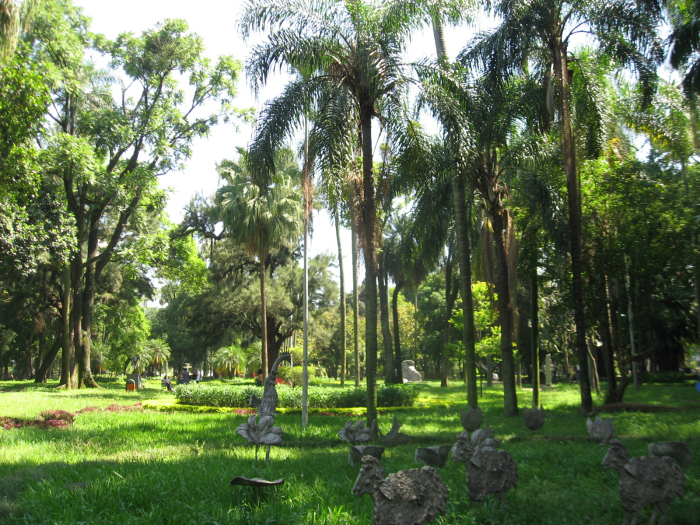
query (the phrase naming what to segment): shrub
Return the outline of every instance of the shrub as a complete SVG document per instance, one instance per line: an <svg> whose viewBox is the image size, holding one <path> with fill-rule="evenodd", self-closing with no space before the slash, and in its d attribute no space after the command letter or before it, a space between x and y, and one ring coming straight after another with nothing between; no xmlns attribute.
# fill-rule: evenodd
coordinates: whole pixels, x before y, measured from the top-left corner
<svg viewBox="0 0 700 525"><path fill-rule="evenodd" d="M194 385L177 385L175 389L175 395L180 403L190 405L198 405L220 407L248 407L251 395L256 394L260 399L263 395L263 387L252 386L218 385L214 386ZM329 388L310 386L308 394L308 408L349 408L366 406L366 388ZM377 399L379 407L402 406L412 406L417 396L416 390L410 385L398 385L378 388ZM302 396L301 389L278 384L277 388L278 398L278 408L302 408Z"/></svg>

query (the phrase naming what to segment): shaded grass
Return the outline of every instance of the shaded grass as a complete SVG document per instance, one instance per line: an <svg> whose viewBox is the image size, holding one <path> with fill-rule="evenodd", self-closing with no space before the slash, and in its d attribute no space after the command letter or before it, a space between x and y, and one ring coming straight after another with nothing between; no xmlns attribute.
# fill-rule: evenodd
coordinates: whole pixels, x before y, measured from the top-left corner
<svg viewBox="0 0 700 525"><path fill-rule="evenodd" d="M72 428L48 430L31 427L0 432L0 523L283 523L354 524L373 523L371 498L357 499L350 494L359 468L347 465L347 447L336 435L351 416L309 415L309 427L302 430L298 413L278 414L275 423L283 429L285 446L272 448L270 465L262 461L254 468L254 449L234 432L248 417L233 413L143 412L117 413L100 411L79 414ZM435 519L437 524L561 524L620 523L622 515L617 488L617 473L604 471L600 465L607 449L591 442L587 437L577 387L565 385L541 392L542 403L548 411L545 425L537 436L525 428L521 418L503 418L501 386L495 385L480 401L486 419L519 465L519 489L509 492L505 509L489 498L480 507L469 504L464 466L450 461L439 471L450 490L447 515ZM669 523L696 523L700 510L699 460L700 456L700 396L693 387L660 385L629 392L627 401L670 404L682 409L671 413L612 413L616 436L624 441L632 455L645 455L650 441L686 439L696 461L687 469L686 498L669 505ZM382 462L387 473L419 466L412 461L416 447L453 443L460 430L459 409L465 406L466 391L461 384L442 390L434 383L419 385L420 397L427 406L403 409L397 414L403 430L413 438L410 444L386 450ZM172 406L171 395L154 386L129 394L118 384L96 391L65 392L28 383L0 383L0 416L33 418L45 409L76 411L83 407L142 402ZM258 493L248 487L229 487L229 480L238 475L271 479L285 478L285 486ZM389 431L393 409L379 419L383 432ZM518 390L520 406L526 406L532 392Z"/></svg>

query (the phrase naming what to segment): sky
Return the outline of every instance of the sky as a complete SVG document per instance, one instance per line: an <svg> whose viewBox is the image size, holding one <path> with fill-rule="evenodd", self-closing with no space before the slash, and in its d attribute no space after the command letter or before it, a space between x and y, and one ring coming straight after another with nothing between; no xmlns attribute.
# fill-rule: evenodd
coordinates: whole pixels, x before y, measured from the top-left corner
<svg viewBox="0 0 700 525"><path fill-rule="evenodd" d="M199 0L195 2L178 0L122 0L115 2L100 0L72 0L92 19L91 30L112 38L123 32L140 33L167 18L181 18L188 22L190 30L203 37L206 55L212 59L221 55L232 55L244 64L251 48L241 39L236 26L236 20L245 3L241 0ZM216 190L220 182L215 169L215 164L225 158L236 158L236 147L246 147L253 131L249 125L240 124L237 129L231 124L218 124L207 139L198 139L193 146L193 154L182 171L172 172L160 178L161 186L172 190L166 210L172 222L177 223L182 219L184 208L197 192L210 197ZM335 229L325 211L316 212L313 222L313 235L309 248L309 257L321 253L329 253L337 257L337 247ZM256 98L249 88L247 78L241 81L235 105L240 108L254 108L260 112L265 102L280 94L286 78L278 76L271 79ZM434 53L433 33L429 29L414 38L407 59L412 60ZM453 57L467 43L468 35L464 28L446 28L447 54ZM342 239L346 273L350 273L350 232L342 231Z"/></svg>

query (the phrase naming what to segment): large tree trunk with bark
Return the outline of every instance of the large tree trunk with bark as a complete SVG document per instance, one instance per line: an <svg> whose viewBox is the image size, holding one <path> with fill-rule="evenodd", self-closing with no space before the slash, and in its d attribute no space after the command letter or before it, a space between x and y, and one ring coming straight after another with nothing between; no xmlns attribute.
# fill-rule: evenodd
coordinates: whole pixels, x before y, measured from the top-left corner
<svg viewBox="0 0 700 525"><path fill-rule="evenodd" d="M48 352L41 361L39 366L36 371L35 378L35 383L47 383L47 374L52 366L57 355L62 345L62 328L61 328Z"/></svg>
<svg viewBox="0 0 700 525"><path fill-rule="evenodd" d="M498 305L501 329L501 352L502 358L501 373L504 389L504 411L506 416L514 416L518 415L517 397L515 387L515 369L512 338L513 328L512 302L510 296L509 273L503 233L505 227L503 217L504 210L499 206L490 208L490 213L493 226L497 261L497 283Z"/></svg>
<svg viewBox="0 0 700 525"><path fill-rule="evenodd" d="M458 249L460 273L460 288L463 304L463 316L464 320L463 333L463 343L465 347L465 376L467 383L467 395L468 405L474 409L478 408L478 395L476 377L475 328L471 282L471 255L466 205L466 195L464 179L455 169L452 175L453 203L455 218L455 227Z"/></svg>
<svg viewBox="0 0 700 525"><path fill-rule="evenodd" d="M261 336L262 346L261 356L263 376L266 379L269 371L268 364L267 316L266 307L266 276L265 257L260 257L260 275L261 283L260 287L261 293L261 324L262 338Z"/></svg>
<svg viewBox="0 0 700 525"><path fill-rule="evenodd" d="M377 417L377 391L376 382L377 360L377 322L378 318L377 305L377 282L375 233L376 219L376 207L374 181L371 121L372 115L370 107L364 107L362 111L361 121L363 162L363 196L361 214L363 237L363 248L365 264L366 316L367 412L367 421L368 427Z"/></svg>
<svg viewBox="0 0 700 525"><path fill-rule="evenodd" d="M60 384L65 386L68 391L72 388L72 369L71 365L72 349L72 328L70 316L71 316L71 297L72 293L71 286L71 264L67 263L62 272L62 302L61 313L62 317L61 321L62 325L62 348L61 375Z"/></svg>
<svg viewBox="0 0 700 525"><path fill-rule="evenodd" d="M552 45L552 54L554 59L555 75L558 86L558 108L560 115L560 129L564 162L564 167L567 179L567 193L570 235L570 252L572 268L572 284L574 307L574 318L576 330L576 348L581 370L580 379L580 384L582 411L587 415L592 413L593 405L588 371L585 318L581 253L581 230L580 207L575 152L575 147L571 125L570 95L569 74L566 43L557 42Z"/></svg>

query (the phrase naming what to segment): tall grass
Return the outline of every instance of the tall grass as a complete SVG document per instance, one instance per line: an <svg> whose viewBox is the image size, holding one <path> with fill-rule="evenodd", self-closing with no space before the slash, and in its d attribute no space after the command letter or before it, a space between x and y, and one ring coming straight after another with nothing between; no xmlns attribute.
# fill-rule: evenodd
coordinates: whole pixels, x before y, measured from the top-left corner
<svg viewBox="0 0 700 525"><path fill-rule="evenodd" d="M284 430L285 447L273 447L269 465L262 461L254 468L254 449L234 431L248 417L234 413L114 412L104 411L78 413L74 424L66 429L19 428L0 432L0 523L145 523L357 524L372 523L373 507L370 497L356 498L350 493L360 467L348 465L347 446L336 436L348 417L311 415L307 429L302 429L300 416L278 414L275 424ZM579 412L580 396L576 387L561 386L542 392L542 403L548 411L544 427L536 436L525 427L521 418L503 418L501 387L485 388L480 404L486 419L519 466L519 489L509 492L505 508L490 498L476 507L469 502L464 466L450 461L439 471L450 491L446 516L437 517L437 524L599 524L622 522L617 473L604 471L601 465L606 449L587 439L584 417ZM612 413L616 437L624 441L632 455L645 455L650 441L685 439L696 459L686 470L686 497L669 505L669 523L695 524L700 513L700 394L691 386L656 385L628 392L628 402L672 404L680 410L663 413ZM459 411L465 405L466 393L462 385L443 390L431 383L418 386L418 406L397 413L403 431L413 437L410 444L386 450L382 462L387 473L418 467L413 458L416 446L451 444L460 430ZM46 409L76 411L87 406L126 405L171 396L155 386L127 394L119 384L99 390L65 392L24 382L0 383L0 416L33 418ZM286 480L280 488L262 491L228 485L236 475ZM379 421L384 433L390 428L392 412L389 408ZM531 392L518 390L520 407L529 405Z"/></svg>

